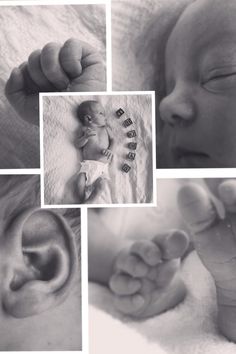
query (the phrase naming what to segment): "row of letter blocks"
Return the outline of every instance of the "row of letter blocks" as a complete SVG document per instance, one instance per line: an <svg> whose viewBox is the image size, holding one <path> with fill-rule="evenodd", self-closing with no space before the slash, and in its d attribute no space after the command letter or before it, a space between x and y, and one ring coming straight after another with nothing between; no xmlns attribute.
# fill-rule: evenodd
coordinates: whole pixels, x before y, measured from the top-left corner
<svg viewBox="0 0 236 354"><path fill-rule="evenodd" d="M132 122L131 118L128 118L123 122L123 126L126 128L133 124L133 120ZM129 149L134 151L137 147L137 143L135 142L131 142L127 144ZM132 161L134 160L136 155L135 152L131 152L131 151L127 154L127 158ZM128 164L124 163L122 166L122 170L127 173L129 172L131 168ZM128 138L131 138L136 137L136 131L134 130L132 130L127 133ZM124 110L121 108L119 108L116 112L117 117L119 118L124 114Z"/></svg>

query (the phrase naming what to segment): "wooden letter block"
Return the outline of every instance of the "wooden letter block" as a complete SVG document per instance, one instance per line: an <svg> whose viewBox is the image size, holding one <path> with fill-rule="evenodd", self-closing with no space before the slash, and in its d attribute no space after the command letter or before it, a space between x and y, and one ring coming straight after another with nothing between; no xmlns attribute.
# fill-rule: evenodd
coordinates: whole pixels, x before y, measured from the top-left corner
<svg viewBox="0 0 236 354"><path fill-rule="evenodd" d="M132 120L129 118L128 118L123 122L123 126L126 127L127 127L133 124Z"/></svg>
<svg viewBox="0 0 236 354"><path fill-rule="evenodd" d="M128 148L132 150L136 150L137 147L137 143L133 142L129 142L131 143L128 143Z"/></svg>
<svg viewBox="0 0 236 354"><path fill-rule="evenodd" d="M130 160L134 160L136 155L136 154L132 152L130 152L127 154L127 158Z"/></svg>
<svg viewBox="0 0 236 354"><path fill-rule="evenodd" d="M137 137L136 136L136 131L134 130L132 130L128 132L127 135L129 138Z"/></svg>
<svg viewBox="0 0 236 354"><path fill-rule="evenodd" d="M119 108L116 112L117 117L119 118L124 114L124 110L121 108Z"/></svg>
<svg viewBox="0 0 236 354"><path fill-rule="evenodd" d="M131 168L128 164L124 163L122 167L122 170L127 173L129 172Z"/></svg>

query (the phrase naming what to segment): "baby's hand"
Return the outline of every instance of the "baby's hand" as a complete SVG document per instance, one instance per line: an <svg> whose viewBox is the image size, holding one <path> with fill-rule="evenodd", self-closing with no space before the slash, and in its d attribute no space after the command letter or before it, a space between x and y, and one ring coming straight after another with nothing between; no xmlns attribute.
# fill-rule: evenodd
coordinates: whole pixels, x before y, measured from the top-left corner
<svg viewBox="0 0 236 354"><path fill-rule="evenodd" d="M68 91L76 91L80 92L91 91L103 91L106 89L105 78L105 70L99 53L92 47L86 43L75 39L68 39L62 47L61 44L52 42L44 46L42 50L37 50L31 53L27 62L22 63L18 68L13 69L9 79L6 84L5 91L6 96L21 118L33 124L38 125L39 121L39 92Z"/></svg>
<svg viewBox="0 0 236 354"><path fill-rule="evenodd" d="M102 152L103 155L106 156L108 161L111 162L113 158L113 152L109 149L103 149Z"/></svg>
<svg viewBox="0 0 236 354"><path fill-rule="evenodd" d="M90 128L87 128L84 133L84 137L87 138L89 138L97 135L97 133L94 129Z"/></svg>
<svg viewBox="0 0 236 354"><path fill-rule="evenodd" d="M156 315L176 305L184 298L186 290L184 285L177 272L179 268L180 261L178 258L182 256L188 247L188 237L183 231L173 231L168 234L163 235L159 235L151 241L147 240L134 242L130 248L124 250L117 256L114 267L115 271L110 280L110 287L114 294L114 302L117 309L123 313L136 317L142 318Z"/></svg>

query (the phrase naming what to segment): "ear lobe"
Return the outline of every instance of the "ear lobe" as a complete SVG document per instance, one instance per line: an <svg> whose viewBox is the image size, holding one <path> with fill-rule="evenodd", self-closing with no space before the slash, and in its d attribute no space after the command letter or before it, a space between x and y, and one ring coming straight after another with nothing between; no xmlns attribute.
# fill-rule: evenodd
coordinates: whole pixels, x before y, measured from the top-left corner
<svg viewBox="0 0 236 354"><path fill-rule="evenodd" d="M50 210L40 209L30 209L18 215L7 230L6 243L8 244L11 256L8 261L8 280L6 284L3 299L3 307L7 313L17 318L31 316L42 312L61 303L68 295L75 275L78 269L78 258L74 235L64 218Z"/></svg>

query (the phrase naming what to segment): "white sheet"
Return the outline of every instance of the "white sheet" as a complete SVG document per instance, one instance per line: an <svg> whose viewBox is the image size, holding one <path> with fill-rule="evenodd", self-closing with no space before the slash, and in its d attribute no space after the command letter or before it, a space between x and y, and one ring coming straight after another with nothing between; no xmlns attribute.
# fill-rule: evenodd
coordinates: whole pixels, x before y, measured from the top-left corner
<svg viewBox="0 0 236 354"><path fill-rule="evenodd" d="M39 138L38 129L20 119L10 105L5 97L4 92L5 83L9 76L12 69L27 60L28 56L33 50L41 48L49 41L56 41L62 43L70 37L75 37L88 42L101 52L105 61L105 5L82 5L38 6L34 6L8 6L0 7L0 40L1 44L0 59L0 119L0 168L35 168L39 167Z"/></svg>
<svg viewBox="0 0 236 354"><path fill-rule="evenodd" d="M158 316L142 321L133 321L123 317L114 311L112 304L112 298L107 289L95 284L90 284L89 288L90 298L89 320L90 326L90 333L89 337L91 348L91 354L98 354L97 348L103 347L103 352L107 353L113 348L123 348L123 353L130 353L129 347L133 349L131 352L135 354L144 353L193 354L234 354L236 349L236 344L231 343L218 332L216 324L216 315L217 313L214 284L209 274L202 265L197 255L193 251L184 262L182 271L188 288L188 294L185 300L176 307Z"/></svg>
<svg viewBox="0 0 236 354"><path fill-rule="evenodd" d="M44 98L44 156L45 188L45 203L50 204L61 204L78 203L76 192L76 186L77 176L79 169L79 163L82 159L80 151L75 148L75 142L79 135L80 126L75 113L77 107L79 103L85 100L94 99L100 101L104 107L108 118L108 125L112 130L117 147L113 161L109 167L110 183L95 203L144 203L152 201L153 193L152 143L152 128L151 95L134 95L108 96L110 95L92 96L70 96L48 97ZM126 156L129 151L127 144L131 141L137 141L136 157L134 161L127 161ZM127 128L122 127L122 122L129 116L135 124ZM125 135L130 129L135 129L137 134L137 138L129 138ZM125 162L131 166L129 173L125 173L121 170L121 166ZM116 117L115 112L121 107L126 113L119 119Z"/></svg>

